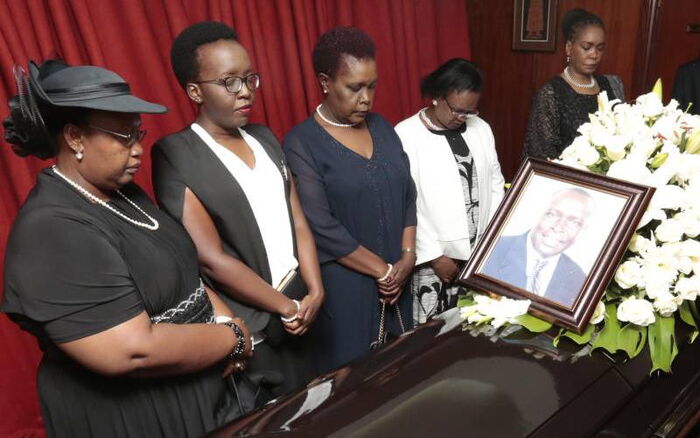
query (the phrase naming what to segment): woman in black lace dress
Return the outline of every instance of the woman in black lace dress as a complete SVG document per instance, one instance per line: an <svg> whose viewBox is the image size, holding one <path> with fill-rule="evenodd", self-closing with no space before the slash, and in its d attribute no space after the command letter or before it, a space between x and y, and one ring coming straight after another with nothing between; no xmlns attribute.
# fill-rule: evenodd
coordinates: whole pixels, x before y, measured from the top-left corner
<svg viewBox="0 0 700 438"><path fill-rule="evenodd" d="M602 59L606 46L604 24L599 17L582 9L575 9L566 13L562 21L562 29L566 42L565 50L567 57L567 64L562 73L556 76L539 89L534 98L530 114L523 152L523 157L556 158L576 138L579 126L589 120L588 114L597 111L597 95L604 90L610 99L624 100L623 83L617 75L594 75Z"/></svg>

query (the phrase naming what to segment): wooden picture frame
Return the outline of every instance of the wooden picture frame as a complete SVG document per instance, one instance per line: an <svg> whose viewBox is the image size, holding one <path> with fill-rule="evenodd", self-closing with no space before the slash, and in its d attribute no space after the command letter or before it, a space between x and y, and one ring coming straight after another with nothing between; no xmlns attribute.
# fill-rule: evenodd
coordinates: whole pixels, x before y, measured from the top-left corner
<svg viewBox="0 0 700 438"><path fill-rule="evenodd" d="M458 282L472 288L513 298L531 300L529 313L579 333L584 330L614 273L640 220L654 192L652 188L537 159L530 158L523 163L513 183L488 227L459 276Z"/></svg>
<svg viewBox="0 0 700 438"><path fill-rule="evenodd" d="M558 0L514 0L513 29L512 49L515 51L545 51L554 52L556 49L556 45L558 6Z"/></svg>

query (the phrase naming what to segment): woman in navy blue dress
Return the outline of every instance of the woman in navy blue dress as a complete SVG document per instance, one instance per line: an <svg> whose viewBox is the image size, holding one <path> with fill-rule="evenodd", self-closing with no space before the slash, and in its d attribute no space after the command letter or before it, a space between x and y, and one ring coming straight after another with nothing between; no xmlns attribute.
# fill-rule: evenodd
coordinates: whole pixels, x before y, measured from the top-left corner
<svg viewBox="0 0 700 438"><path fill-rule="evenodd" d="M285 138L284 147L289 166L296 179L300 200L316 240L326 295L326 300L314 330L316 334L319 372L324 372L348 362L369 352L371 343L378 338L382 306L386 306L386 327L389 332L400 333L402 323L411 324L411 298L404 290L406 281L415 263L415 189L410 174L408 163L399 139L391 125L380 116L370 112L373 103L377 74L373 43L367 35L355 28L335 28L321 36L314 50L313 62L324 98L314 114L289 132Z"/></svg>

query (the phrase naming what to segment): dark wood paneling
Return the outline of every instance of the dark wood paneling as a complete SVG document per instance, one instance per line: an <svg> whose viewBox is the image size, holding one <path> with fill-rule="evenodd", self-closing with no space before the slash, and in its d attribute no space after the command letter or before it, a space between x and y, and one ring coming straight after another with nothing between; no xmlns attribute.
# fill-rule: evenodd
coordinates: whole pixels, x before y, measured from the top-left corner
<svg viewBox="0 0 700 438"><path fill-rule="evenodd" d="M664 85L664 98L669 99L676 70L681 64L700 57L700 33L689 34L686 30L687 25L693 23L700 23L700 0L663 0L659 11L655 36L655 43L649 71L649 85L653 83L657 78L661 78Z"/></svg>
<svg viewBox="0 0 700 438"><path fill-rule="evenodd" d="M473 60L479 64L487 77L480 105L481 114L492 126L502 167L507 180L511 179L520 164L522 146L532 97L535 91L548 80L562 71L565 61L563 36L558 28L557 49L555 53L517 52L511 50L513 0L467 0ZM640 45L640 22L647 0L560 0L558 22L566 11L578 7L584 8L600 16L606 24L608 48L598 73L612 73L620 76L625 84L627 97L632 97L630 92L635 72L635 63ZM699 0L686 0L693 3Z"/></svg>

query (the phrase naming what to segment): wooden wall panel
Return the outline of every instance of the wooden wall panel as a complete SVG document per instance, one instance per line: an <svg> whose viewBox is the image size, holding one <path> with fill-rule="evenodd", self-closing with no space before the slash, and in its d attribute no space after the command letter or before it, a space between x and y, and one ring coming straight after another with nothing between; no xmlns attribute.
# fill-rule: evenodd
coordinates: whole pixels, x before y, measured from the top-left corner
<svg viewBox="0 0 700 438"><path fill-rule="evenodd" d="M512 0L467 0L473 60L480 65L486 76L480 107L481 115L492 125L502 167L507 180L511 180L520 163L522 147L531 101L535 91L552 77L562 72L565 61L563 36L557 28L557 52L515 52L511 50L512 25L514 4ZM612 73L620 76L625 84L627 97L631 97L631 87L639 44L642 39L640 35L640 23L646 0L560 0L558 23L565 12L576 7L582 7L600 16L606 24L608 46L605 57L599 69L598 73ZM700 2L700 0L687 0L691 2Z"/></svg>
<svg viewBox="0 0 700 438"><path fill-rule="evenodd" d="M700 57L700 33L686 33L686 26L691 23L700 24L700 0L665 0L661 4L656 30L656 43L653 47L654 56L652 57L649 72L649 81L653 83L657 78L661 78L664 85L664 98L669 99L676 70L681 64Z"/></svg>

